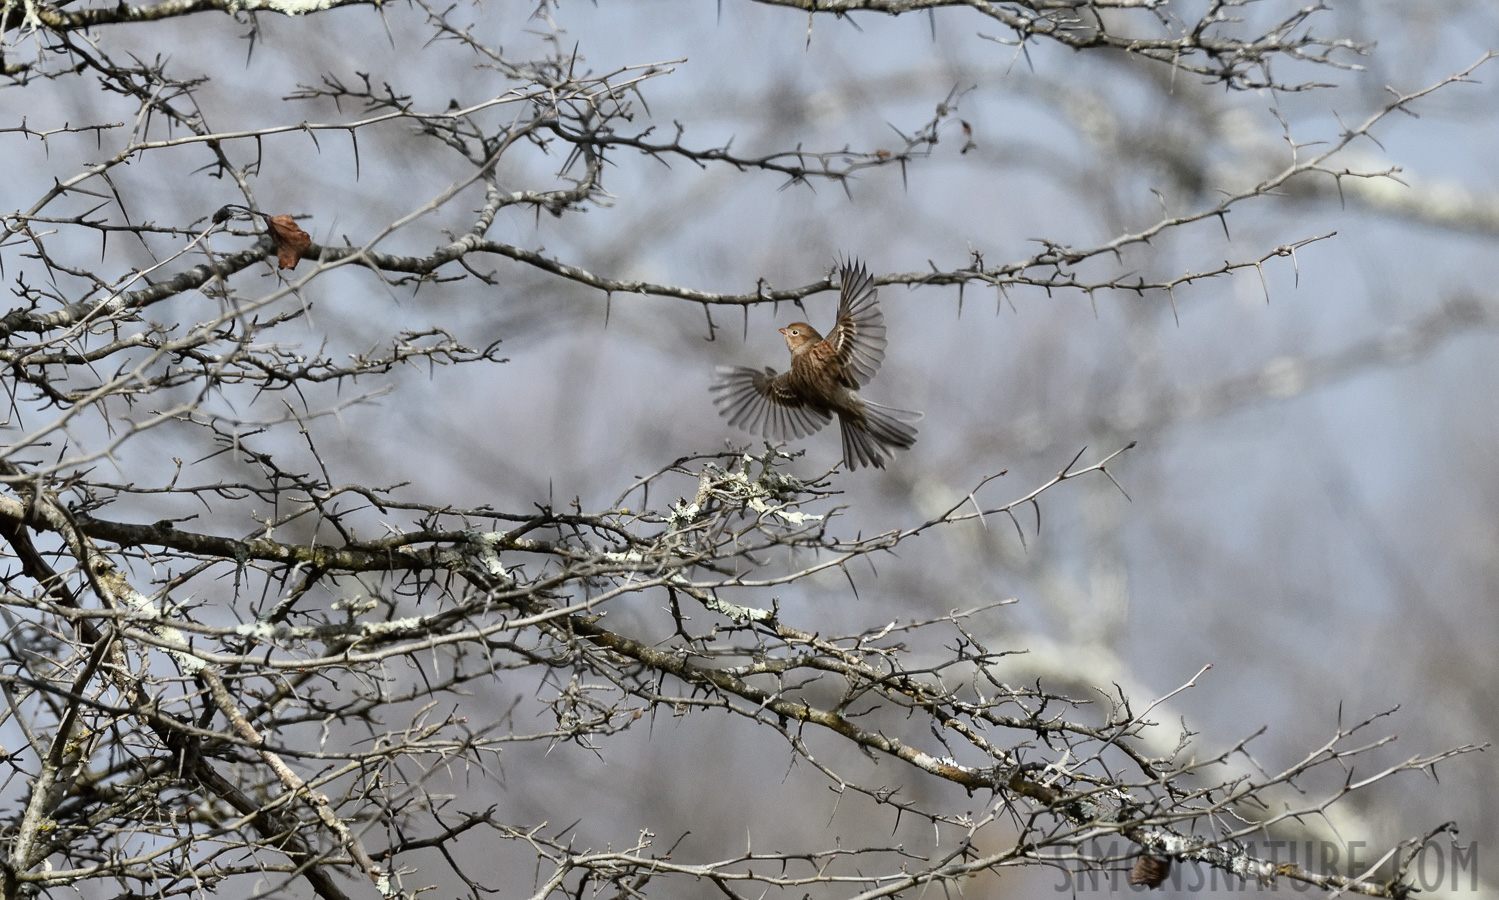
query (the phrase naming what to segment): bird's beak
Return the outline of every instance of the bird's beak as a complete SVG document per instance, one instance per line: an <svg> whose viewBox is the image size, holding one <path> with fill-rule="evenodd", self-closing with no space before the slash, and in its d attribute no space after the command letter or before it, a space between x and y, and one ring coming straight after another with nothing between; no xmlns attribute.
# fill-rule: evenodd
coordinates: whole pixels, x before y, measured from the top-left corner
<svg viewBox="0 0 1499 900"><path fill-rule="evenodd" d="M784 328L779 329L779 333L783 335L788 335L788 328Z"/></svg>

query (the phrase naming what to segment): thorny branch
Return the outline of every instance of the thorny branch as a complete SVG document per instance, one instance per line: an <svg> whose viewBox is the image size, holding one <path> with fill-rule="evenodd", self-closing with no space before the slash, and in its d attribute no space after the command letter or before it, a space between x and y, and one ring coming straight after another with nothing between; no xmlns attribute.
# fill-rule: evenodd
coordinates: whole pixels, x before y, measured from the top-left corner
<svg viewBox="0 0 1499 900"><path fill-rule="evenodd" d="M662 510L539 511L522 519L480 510L425 509L418 529L385 540L330 546L247 538L236 548L176 527L106 524L45 493L0 504L0 522L41 592L12 596L8 606L28 623L58 622L56 666L71 680L13 671L0 676L20 712L62 701L93 728L141 730L176 759L193 759L199 784L169 765L156 775L157 794L189 809L226 802L248 823L261 813L321 822L327 848L299 845L296 854L333 865L356 864L389 891L388 871L340 823L357 815L350 776L422 754L487 755L518 741L594 742L644 716L718 709L782 734L789 747L839 785L968 836L1006 821L1027 823L1014 847L996 855L907 862L907 875L856 875L857 859L889 854L864 850L802 874L750 874L743 859L683 867L640 846L633 854L567 853L563 866L617 882L643 871L697 873L779 887L848 882L876 896L1077 849L1101 832L1122 835L1146 851L1242 873L1234 842L1336 800L1336 796L1249 820L1246 809L1271 809L1275 789L1379 745L1348 745L1361 726L1343 731L1289 770L1251 783L1211 784L1212 759L1152 757L1137 750L1133 736L1153 724L1121 702L1099 716L1065 697L995 681L987 671L1006 652L989 650L963 625L982 609L840 637L806 633L769 610L738 606L723 595L762 585L790 583L903 545L925 532L974 519L967 497L939 517L902 531L851 540L839 537L828 482L803 483L782 471L789 456L772 448L759 457L724 455L672 464L642 481L635 490L670 495L674 478L696 486L693 496ZM459 721L431 722L423 709L407 729L378 733L379 756L357 749L312 751L293 738L307 715L333 715L350 728L384 708L532 664L554 670L553 728L491 737L452 734ZM66 818L93 808L62 796L33 820L49 826L22 832L28 861L68 848L74 866L17 872L18 883L62 886L89 875L112 849L122 873L174 889L163 868L175 853L207 853L198 877L222 881L242 869L218 862L233 848L274 852L236 831L216 831L204 849L152 853L92 841L89 825ZM973 821L899 799L820 759L819 747L834 737L995 799L984 818ZM217 625L172 601L234 568L273 589L253 619ZM636 594L662 597L671 613L666 642L605 625L612 605ZM373 593L322 613L304 605L304 580L342 574L380 575ZM264 784L234 791L201 783L204 767L243 758L247 750L264 761ZM124 649L113 689L87 690L100 650L67 652L67 633ZM175 552L204 561L143 594L124 572ZM309 689L334 671L354 671L385 685L377 697L326 699ZM443 651L449 674L416 687L379 674L394 660L420 658ZM950 657L910 667L901 637L932 629L951 629ZM1070 465L1046 484L984 514L1011 511L1071 478L1104 476L1117 453L1078 469ZM923 748L923 729L864 723L870 706L902 711L909 722L930 722L937 745ZM67 539L74 567L56 571L22 534ZM1232 808L1247 819L1238 833L1195 837L1198 823ZM530 842L546 857L558 847L480 814L469 825ZM1392 765L1367 784L1475 749L1465 747ZM1377 896L1398 896L1399 885L1336 880L1328 885ZM1311 881L1322 875L1264 865L1255 875ZM313 779L295 774L295 761L341 763ZM835 703L816 700L828 678L846 686ZM1061 746L1072 762L1063 769L1041 762ZM324 510L335 490L305 483ZM36 641L41 633L27 625L7 639ZM244 810L243 793L276 796ZM108 771L109 744L91 750ZM162 661L190 680L165 677Z"/></svg>

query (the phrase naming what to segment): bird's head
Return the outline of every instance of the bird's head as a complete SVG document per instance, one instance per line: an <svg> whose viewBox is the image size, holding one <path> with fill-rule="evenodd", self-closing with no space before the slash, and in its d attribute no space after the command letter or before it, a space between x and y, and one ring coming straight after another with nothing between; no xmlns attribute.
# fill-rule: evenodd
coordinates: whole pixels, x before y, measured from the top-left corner
<svg viewBox="0 0 1499 900"><path fill-rule="evenodd" d="M804 322L797 322L779 330L786 340L788 348L794 353L801 347L820 341L822 337L812 326Z"/></svg>

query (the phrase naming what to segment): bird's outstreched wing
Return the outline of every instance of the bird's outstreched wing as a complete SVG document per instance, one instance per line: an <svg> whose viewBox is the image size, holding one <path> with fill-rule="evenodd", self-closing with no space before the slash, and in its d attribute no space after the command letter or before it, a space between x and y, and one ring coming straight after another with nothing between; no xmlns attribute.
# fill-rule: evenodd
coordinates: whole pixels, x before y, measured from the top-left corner
<svg viewBox="0 0 1499 900"><path fill-rule="evenodd" d="M774 440L784 440L804 437L817 431L830 421L829 413L805 405L801 397L791 390L787 373L777 374L770 367L760 370L747 367L717 367L711 389L715 404L732 425Z"/></svg>
<svg viewBox="0 0 1499 900"><path fill-rule="evenodd" d="M848 386L855 389L869 381L878 370L883 360L887 343L886 330L877 300L877 290L865 266L854 260L847 260L840 268L841 290L837 321L827 340L836 353L845 375L853 380Z"/></svg>

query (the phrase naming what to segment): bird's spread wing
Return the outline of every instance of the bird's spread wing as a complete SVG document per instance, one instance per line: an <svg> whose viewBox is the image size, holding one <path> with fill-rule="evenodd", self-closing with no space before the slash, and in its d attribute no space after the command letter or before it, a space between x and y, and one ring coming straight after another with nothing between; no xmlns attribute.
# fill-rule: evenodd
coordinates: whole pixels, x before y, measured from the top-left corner
<svg viewBox="0 0 1499 900"><path fill-rule="evenodd" d="M728 418L732 425L774 440L801 438L818 430L830 421L830 416L823 411L807 406L790 386L788 373L777 374L770 367L760 370L747 367L717 367L711 391L720 413Z"/></svg>
<svg viewBox="0 0 1499 900"><path fill-rule="evenodd" d="M837 322L827 340L836 353L845 375L853 379L849 387L856 388L868 382L877 371L882 363L887 343L885 326L877 301L877 291L865 265L850 259L841 266L841 293Z"/></svg>

